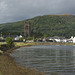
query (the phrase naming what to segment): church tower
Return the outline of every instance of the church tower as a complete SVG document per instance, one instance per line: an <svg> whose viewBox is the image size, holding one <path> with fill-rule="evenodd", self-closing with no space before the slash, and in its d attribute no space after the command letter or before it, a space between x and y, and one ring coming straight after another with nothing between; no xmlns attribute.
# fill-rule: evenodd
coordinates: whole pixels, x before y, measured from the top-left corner
<svg viewBox="0 0 75 75"><path fill-rule="evenodd" d="M30 23L28 22L24 22L24 35L25 37L30 36L31 26L30 28Z"/></svg>

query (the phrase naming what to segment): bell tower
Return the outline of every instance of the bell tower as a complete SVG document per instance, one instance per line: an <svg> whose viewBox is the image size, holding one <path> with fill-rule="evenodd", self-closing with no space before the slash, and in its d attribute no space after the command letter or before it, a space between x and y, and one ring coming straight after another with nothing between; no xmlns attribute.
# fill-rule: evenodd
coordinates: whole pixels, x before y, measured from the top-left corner
<svg viewBox="0 0 75 75"><path fill-rule="evenodd" d="M30 28L30 23L28 22L24 22L24 35L25 37L30 36L31 26Z"/></svg>

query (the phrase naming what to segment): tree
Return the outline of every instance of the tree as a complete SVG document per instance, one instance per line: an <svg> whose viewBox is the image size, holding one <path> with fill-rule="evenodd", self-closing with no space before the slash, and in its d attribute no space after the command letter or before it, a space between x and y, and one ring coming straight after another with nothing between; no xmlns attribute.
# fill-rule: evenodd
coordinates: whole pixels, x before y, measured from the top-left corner
<svg viewBox="0 0 75 75"><path fill-rule="evenodd" d="M6 40L6 42L9 48L11 48L15 46L14 43L14 42L13 38L9 37L7 37Z"/></svg>

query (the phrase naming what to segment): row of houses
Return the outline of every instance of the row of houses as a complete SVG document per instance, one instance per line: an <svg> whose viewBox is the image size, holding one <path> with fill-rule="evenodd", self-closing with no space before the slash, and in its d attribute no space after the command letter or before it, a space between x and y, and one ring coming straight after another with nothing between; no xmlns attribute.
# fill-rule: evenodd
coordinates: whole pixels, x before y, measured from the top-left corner
<svg viewBox="0 0 75 75"><path fill-rule="evenodd" d="M74 43L75 43L75 37L71 36L70 40L69 38L68 40Z"/></svg>
<svg viewBox="0 0 75 75"><path fill-rule="evenodd" d="M67 42L71 43L75 43L75 37L71 36L72 37L68 39L64 37L49 37L41 39L42 38L40 38L36 40L32 39L34 40L27 40L27 42L62 42L66 43ZM18 36L19 35L15 36L17 35L13 36L12 35L10 36L14 38L14 41L19 41L17 40L24 41L26 40L22 38L24 38L22 35ZM6 39L1 36L0 38L1 40L5 40Z"/></svg>
<svg viewBox="0 0 75 75"><path fill-rule="evenodd" d="M75 43L75 37L71 36L72 37L68 39L64 37L48 37L43 39L39 38L41 39L38 39L38 43L39 41L46 42L44 41L49 42L61 42L68 43L66 42L71 43Z"/></svg>
<svg viewBox="0 0 75 75"><path fill-rule="evenodd" d="M7 38L5 37L10 37L14 38L14 42L15 41L19 40L23 38L23 36L21 35L17 36L19 35L13 35L9 36L5 35L4 37L2 36L0 36L0 41L3 41Z"/></svg>

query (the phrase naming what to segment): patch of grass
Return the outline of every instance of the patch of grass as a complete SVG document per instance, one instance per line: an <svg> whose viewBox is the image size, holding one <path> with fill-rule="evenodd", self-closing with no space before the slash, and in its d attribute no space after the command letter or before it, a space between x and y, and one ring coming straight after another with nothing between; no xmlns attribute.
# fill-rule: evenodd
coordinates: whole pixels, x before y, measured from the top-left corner
<svg viewBox="0 0 75 75"><path fill-rule="evenodd" d="M0 42L0 45L6 44L6 42Z"/></svg>
<svg viewBox="0 0 75 75"><path fill-rule="evenodd" d="M24 46L27 45L23 42L15 42L15 46L17 47L18 46L22 47L20 46Z"/></svg>
<svg viewBox="0 0 75 75"><path fill-rule="evenodd" d="M3 75L1 73L0 71L0 75Z"/></svg>
<svg viewBox="0 0 75 75"><path fill-rule="evenodd" d="M15 42L15 44L16 48L18 46L22 47L22 46L35 45L75 45L75 43L63 43L51 42L33 42L29 43L19 42ZM0 45L6 44L6 42L1 42Z"/></svg>
<svg viewBox="0 0 75 75"><path fill-rule="evenodd" d="M15 46L21 46L19 47L23 46L27 46L38 45L75 45L75 43L63 43L51 42L37 42L27 43L21 42L17 42L16 41Z"/></svg>

